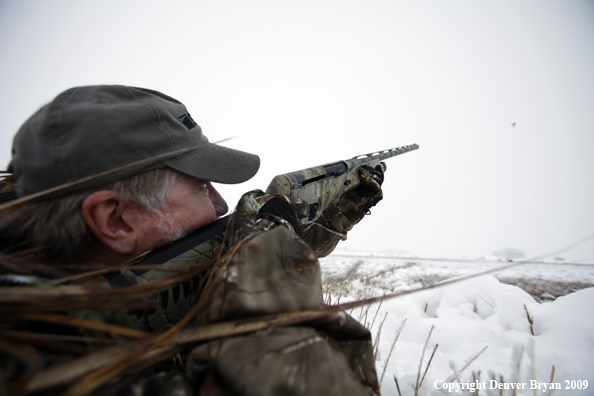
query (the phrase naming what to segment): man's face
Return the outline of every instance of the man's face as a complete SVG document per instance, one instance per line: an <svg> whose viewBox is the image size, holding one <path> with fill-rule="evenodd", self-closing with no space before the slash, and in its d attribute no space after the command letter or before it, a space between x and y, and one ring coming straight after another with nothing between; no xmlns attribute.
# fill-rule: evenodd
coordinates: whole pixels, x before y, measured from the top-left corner
<svg viewBox="0 0 594 396"><path fill-rule="evenodd" d="M215 221L219 217L227 213L228 205L211 183L184 175L180 175L166 198L163 214L159 216L154 216L155 221L150 222L148 233L149 237L146 241L152 245L150 249L181 237L189 232Z"/></svg>

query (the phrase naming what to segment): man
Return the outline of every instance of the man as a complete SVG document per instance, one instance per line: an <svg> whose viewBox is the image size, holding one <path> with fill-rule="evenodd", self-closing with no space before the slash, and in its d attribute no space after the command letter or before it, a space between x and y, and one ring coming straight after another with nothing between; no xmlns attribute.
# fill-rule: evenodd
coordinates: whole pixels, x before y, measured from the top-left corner
<svg viewBox="0 0 594 396"><path fill-rule="evenodd" d="M125 86L87 86L65 91L31 117L15 135L9 180L15 196L12 207L3 210L0 225L0 245L6 254L26 255L30 260L79 272L93 264L103 267L123 265L151 250L210 223L226 213L229 207L210 182L242 183L258 172L259 157L210 143L181 102L155 91ZM227 245L211 247L207 258L214 258L221 248L227 253L224 264L213 269L217 275L208 292L200 289L201 282L193 282L191 287L178 285L154 296L154 308L142 310L76 311L69 314L158 333L178 323L190 310L199 294L195 325L314 307L321 305L321 284L318 257L328 254L365 213L369 205L381 199L382 171L362 169L363 186L342 196L340 202L326 210L320 220L305 228L296 222L303 204L283 197L274 197L257 190L243 195L226 235ZM273 329L266 332L216 340L196 346L188 352L186 373L158 370L136 380L132 388L141 393L154 392L155 377L160 385L187 394L379 394L373 362L369 332L343 313L323 323ZM119 288L171 275L171 266L148 271L131 268L104 275L105 287ZM200 262L187 257L184 262Z"/></svg>
<svg viewBox="0 0 594 396"><path fill-rule="evenodd" d="M122 263L143 252L166 242L158 228L178 227L173 237L206 224L227 212L227 205L209 182L240 183L252 177L258 170L260 160L257 156L210 144L182 104L158 92L128 87L99 86L74 88L63 93L36 113L24 124L15 137L12 160L8 170L14 175L16 196L28 196L54 189L33 202L26 216L31 224L22 224L20 235L12 228L11 241L40 248L44 255L53 260L90 260L112 264ZM76 224L66 235L54 235L64 222ZM80 233L85 234L73 247L70 238L78 238ZM78 219L71 219L64 211ZM18 221L12 227L20 227Z"/></svg>

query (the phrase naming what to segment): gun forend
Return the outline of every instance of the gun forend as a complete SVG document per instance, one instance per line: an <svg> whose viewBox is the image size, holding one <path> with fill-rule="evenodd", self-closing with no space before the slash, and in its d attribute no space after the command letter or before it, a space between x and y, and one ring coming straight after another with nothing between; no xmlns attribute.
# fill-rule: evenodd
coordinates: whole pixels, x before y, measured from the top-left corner
<svg viewBox="0 0 594 396"><path fill-rule="evenodd" d="M306 185L328 177L342 175L362 165L368 165L374 167L384 160L419 148L418 143L409 145L356 156L349 159L312 167L276 176L271 182L266 191L268 193L274 195L285 195L290 196L291 192ZM385 168L385 164L382 164Z"/></svg>

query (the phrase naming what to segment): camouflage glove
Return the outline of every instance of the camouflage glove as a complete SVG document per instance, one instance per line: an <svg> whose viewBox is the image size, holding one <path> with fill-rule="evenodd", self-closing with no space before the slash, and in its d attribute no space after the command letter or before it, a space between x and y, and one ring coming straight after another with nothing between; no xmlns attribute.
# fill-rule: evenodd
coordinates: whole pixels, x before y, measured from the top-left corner
<svg viewBox="0 0 594 396"><path fill-rule="evenodd" d="M318 257L324 257L331 253L339 242L347 239L347 234L365 215L370 213L370 208L376 205L383 197L381 186L384 179L384 175L382 167L378 165L375 169L365 165L359 169L360 185L344 194L336 204L329 206L315 222L300 228L298 233L306 242Z"/></svg>
<svg viewBox="0 0 594 396"><path fill-rule="evenodd" d="M286 196L273 196L261 207L258 213L258 218L270 220L277 224L286 226L288 228L294 231L298 229L299 225L295 208Z"/></svg>
<svg viewBox="0 0 594 396"><path fill-rule="evenodd" d="M234 215L233 237L230 245L234 245L242 239L255 232L266 231L280 225L288 229L293 232L297 232L299 225L298 218L306 216L309 206L300 200L294 200L284 196L276 196L265 193L260 190L254 190L244 195L239 202Z"/></svg>
<svg viewBox="0 0 594 396"><path fill-rule="evenodd" d="M383 168L379 165L374 168L364 164L359 170L359 174L361 183L358 187L345 193L338 204L349 218L355 224L361 220L365 214L370 214L370 208L374 206L383 199L383 193L381 187L384 180Z"/></svg>

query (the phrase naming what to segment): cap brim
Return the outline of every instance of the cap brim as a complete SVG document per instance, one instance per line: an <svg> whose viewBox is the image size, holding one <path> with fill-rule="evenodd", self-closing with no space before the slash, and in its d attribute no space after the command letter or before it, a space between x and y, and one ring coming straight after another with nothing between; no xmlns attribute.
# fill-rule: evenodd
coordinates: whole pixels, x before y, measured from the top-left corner
<svg viewBox="0 0 594 396"><path fill-rule="evenodd" d="M260 164L260 158L256 155L233 149L228 148L214 144L209 144L204 147L196 150L176 159L165 163L166 166L183 173L197 178L218 183L231 184L235 184L244 182L252 178L258 171Z"/></svg>

